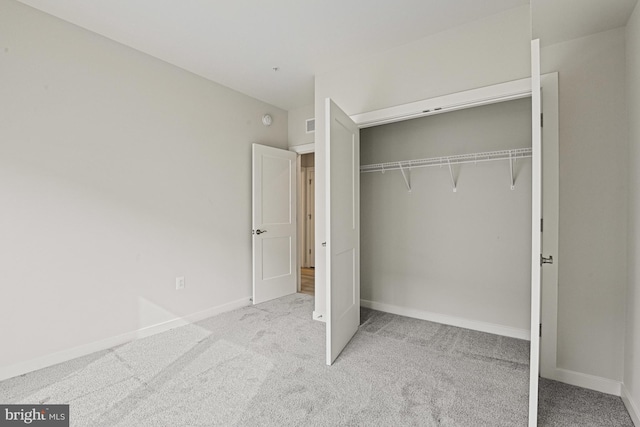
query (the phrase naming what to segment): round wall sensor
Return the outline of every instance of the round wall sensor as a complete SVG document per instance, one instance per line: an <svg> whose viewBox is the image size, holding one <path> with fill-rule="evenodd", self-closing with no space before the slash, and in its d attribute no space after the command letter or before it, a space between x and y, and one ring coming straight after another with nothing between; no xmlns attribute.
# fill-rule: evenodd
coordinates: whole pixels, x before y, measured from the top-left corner
<svg viewBox="0 0 640 427"><path fill-rule="evenodd" d="M269 114L265 114L262 118L262 122L265 126L269 126L271 125L273 120L271 116Z"/></svg>

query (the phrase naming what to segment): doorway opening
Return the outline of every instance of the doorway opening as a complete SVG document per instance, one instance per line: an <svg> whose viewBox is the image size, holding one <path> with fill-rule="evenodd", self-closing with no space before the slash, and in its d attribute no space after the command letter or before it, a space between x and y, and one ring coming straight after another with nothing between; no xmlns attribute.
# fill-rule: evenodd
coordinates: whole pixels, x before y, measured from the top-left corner
<svg viewBox="0 0 640 427"><path fill-rule="evenodd" d="M299 261L300 269L299 292L314 296L315 294L315 156L313 152L300 155L300 166L299 183L300 193L298 211L301 213L299 217L301 219L299 228L300 234L300 241Z"/></svg>

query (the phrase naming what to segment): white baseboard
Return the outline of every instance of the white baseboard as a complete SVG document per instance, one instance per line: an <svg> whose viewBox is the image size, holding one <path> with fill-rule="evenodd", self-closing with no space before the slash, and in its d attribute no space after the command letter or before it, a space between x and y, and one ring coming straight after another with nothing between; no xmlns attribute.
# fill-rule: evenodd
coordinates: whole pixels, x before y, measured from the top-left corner
<svg viewBox="0 0 640 427"><path fill-rule="evenodd" d="M640 409L632 399L632 397L628 390L624 384L622 384L621 393L621 397L630 416L635 426L640 427Z"/></svg>
<svg viewBox="0 0 640 427"><path fill-rule="evenodd" d="M316 320L321 322L325 322L324 313L313 310L313 320Z"/></svg>
<svg viewBox="0 0 640 427"><path fill-rule="evenodd" d="M530 340L530 334L529 330L516 328L484 322L476 321L468 319L420 310L403 307L366 300L361 300L361 306L372 309L390 313L434 322L493 334L515 338L526 340Z"/></svg>
<svg viewBox="0 0 640 427"><path fill-rule="evenodd" d="M550 379L577 386L617 396L621 396L621 390L622 382L617 381L601 377L560 368L556 368Z"/></svg>
<svg viewBox="0 0 640 427"><path fill-rule="evenodd" d="M247 306L251 304L250 298L246 297L239 300L211 308L146 327L140 329L61 351L27 361L0 368L0 381L64 362L93 353L111 348L137 339L146 337L199 321L228 311Z"/></svg>

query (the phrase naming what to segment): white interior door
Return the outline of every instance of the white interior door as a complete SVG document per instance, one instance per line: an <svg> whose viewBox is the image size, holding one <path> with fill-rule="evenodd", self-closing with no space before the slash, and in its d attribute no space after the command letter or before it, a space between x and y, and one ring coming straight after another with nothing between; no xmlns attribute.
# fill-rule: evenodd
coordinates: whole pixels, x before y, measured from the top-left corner
<svg viewBox="0 0 640 427"><path fill-rule="evenodd" d="M327 301L326 326L326 363L330 366L357 331L360 321L360 268L359 233L359 129L351 119L327 97L325 102L326 124L326 232L327 239L326 274L327 281L326 294Z"/></svg>
<svg viewBox="0 0 640 427"><path fill-rule="evenodd" d="M256 304L294 293L297 288L296 248L297 244L296 227L296 153L253 143L252 154L252 200L253 278L253 303Z"/></svg>
<svg viewBox="0 0 640 427"><path fill-rule="evenodd" d="M531 292L531 330L530 353L529 421L529 427L537 427L538 403L538 391L540 344L539 328L540 324L541 290L541 265L542 261L541 246L542 193L542 156L541 133L541 95L540 72L540 57L539 40L533 40L531 44L532 88L532 249Z"/></svg>

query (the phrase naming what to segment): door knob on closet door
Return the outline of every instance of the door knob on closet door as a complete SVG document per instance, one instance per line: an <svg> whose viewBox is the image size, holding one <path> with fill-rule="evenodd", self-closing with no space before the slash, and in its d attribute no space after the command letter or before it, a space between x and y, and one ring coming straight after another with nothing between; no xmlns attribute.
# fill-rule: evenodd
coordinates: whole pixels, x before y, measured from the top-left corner
<svg viewBox="0 0 640 427"><path fill-rule="evenodd" d="M259 235L263 233L265 233L268 231L266 230L262 230L258 229L257 231L256 229L256 234Z"/></svg>

